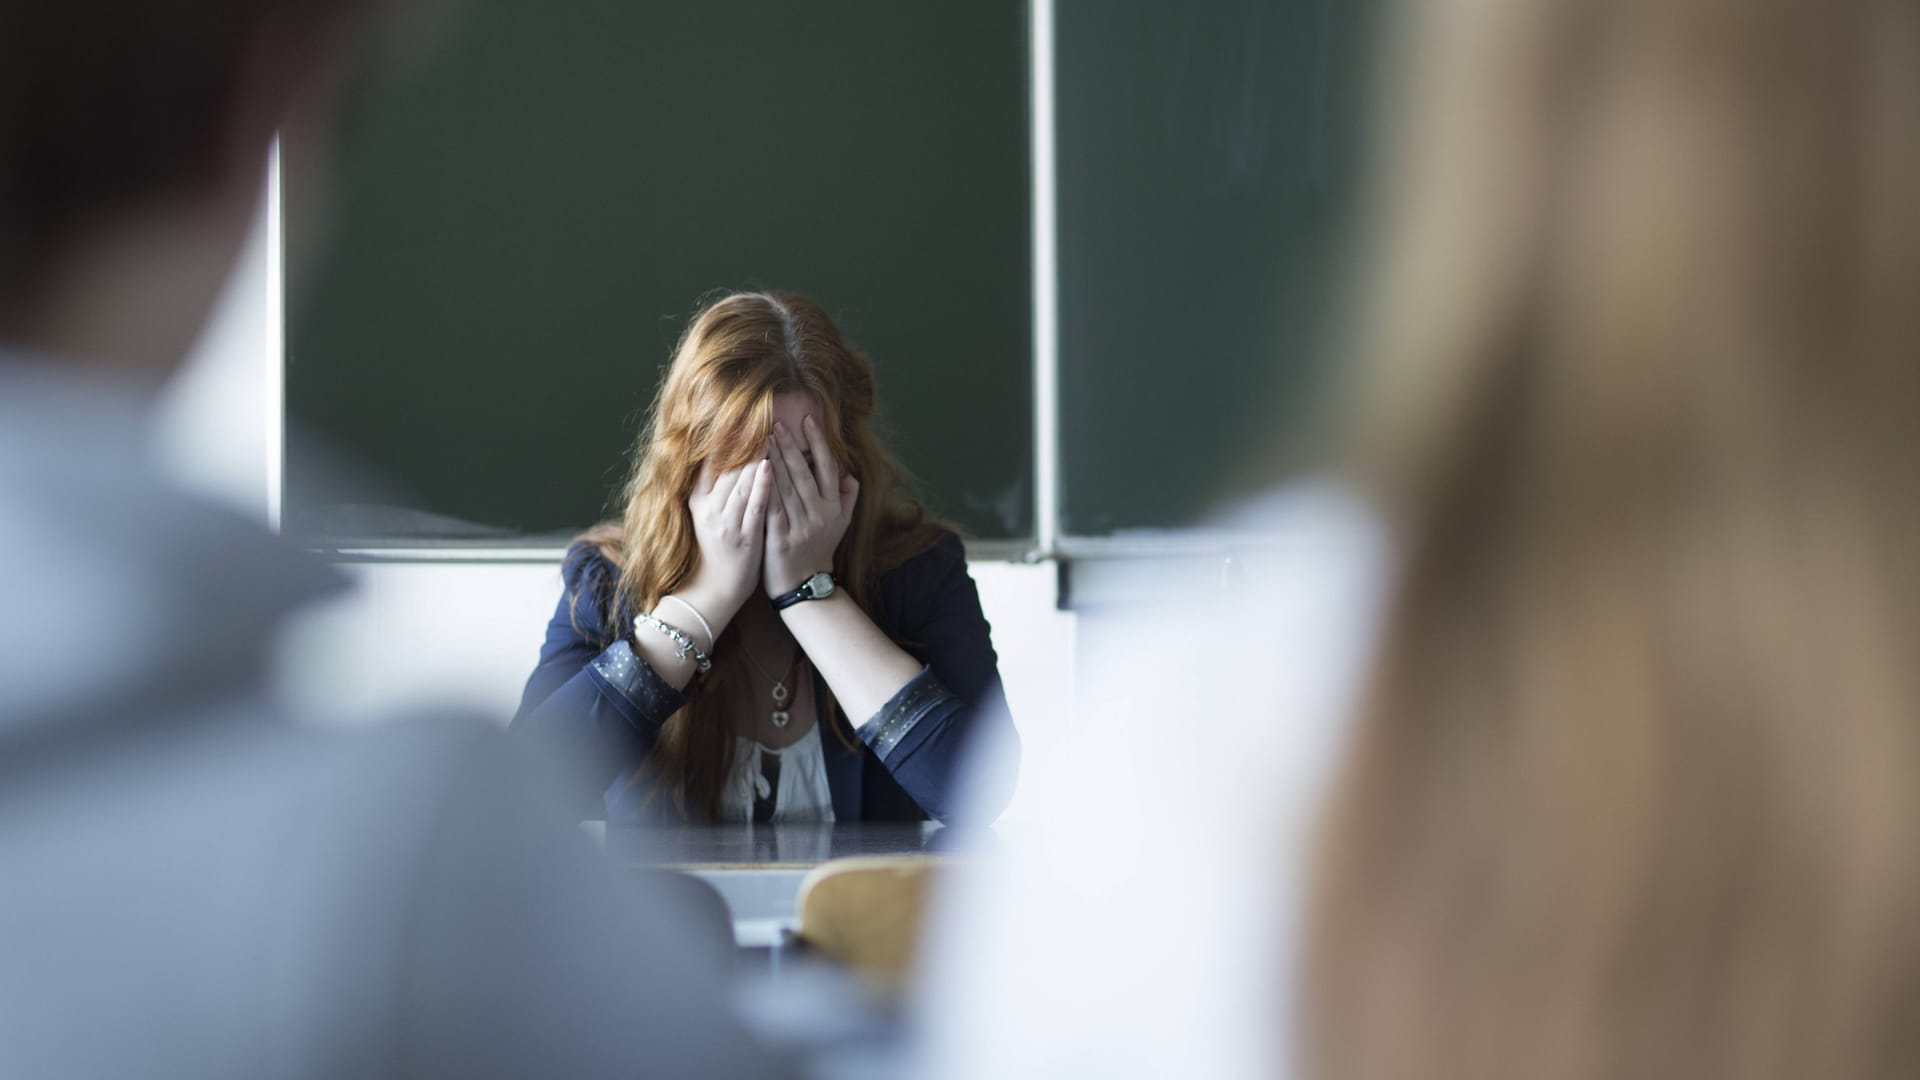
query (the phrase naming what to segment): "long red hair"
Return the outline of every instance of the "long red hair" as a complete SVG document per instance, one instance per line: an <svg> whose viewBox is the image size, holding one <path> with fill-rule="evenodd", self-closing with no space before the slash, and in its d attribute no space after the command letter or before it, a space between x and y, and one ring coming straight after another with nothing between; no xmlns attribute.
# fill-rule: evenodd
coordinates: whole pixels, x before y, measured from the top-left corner
<svg viewBox="0 0 1920 1080"><path fill-rule="evenodd" d="M944 531L909 493L910 478L874 430L877 401L872 365L843 336L824 308L804 296L775 292L744 292L725 295L704 307L685 330L636 444L621 517L584 534L618 571L596 606L605 614L597 632L610 642L631 630L631 613L649 611L693 573L698 553L688 502L703 465L732 470L759 458L771 428L773 401L779 394L804 393L816 404L824 438L844 472L859 479L861 493L850 525L835 554L833 573L846 592L865 608L878 577L933 545ZM739 649L727 647L730 628L714 651L714 669L687 686L688 704L667 721L646 774L631 780L655 785L653 795L668 797L683 817L717 819L722 783L731 765L733 734L721 715L725 687L739 685L748 675ZM821 720L845 741L852 735L835 723L831 699Z"/></svg>

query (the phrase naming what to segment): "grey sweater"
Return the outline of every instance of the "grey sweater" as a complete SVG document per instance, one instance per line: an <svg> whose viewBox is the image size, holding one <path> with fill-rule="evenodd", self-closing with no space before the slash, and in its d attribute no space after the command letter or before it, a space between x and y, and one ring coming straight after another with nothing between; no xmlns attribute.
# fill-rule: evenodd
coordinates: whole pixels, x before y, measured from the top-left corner
<svg viewBox="0 0 1920 1080"><path fill-rule="evenodd" d="M306 727L275 702L268 671L274 633L293 610L339 587L336 576L248 522L175 493L147 467L144 401L120 386L85 386L51 368L0 358L0 1077L778 1076L728 1011L723 976L730 942L716 940L671 894L615 877L576 830L531 813L547 799L523 752L503 753L497 726L475 718L435 717L349 729Z"/></svg>

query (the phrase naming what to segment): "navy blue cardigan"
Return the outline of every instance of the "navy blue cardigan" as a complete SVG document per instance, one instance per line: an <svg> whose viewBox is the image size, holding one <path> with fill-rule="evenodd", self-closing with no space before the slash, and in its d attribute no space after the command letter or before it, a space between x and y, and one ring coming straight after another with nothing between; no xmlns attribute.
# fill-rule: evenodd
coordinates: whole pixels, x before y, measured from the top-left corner
<svg viewBox="0 0 1920 1080"><path fill-rule="evenodd" d="M868 614L881 629L926 667L875 714L854 727L836 707L835 719L860 737L857 749L823 729L821 742L835 818L839 821L952 820L961 803L975 816L997 814L999 806L982 805L975 791L963 800L956 777L966 750L982 736L1013 745L1015 737L989 633L959 537L949 533L929 549L881 577L870 592ZM566 586L513 723L514 730L540 737L582 769L581 816L618 822L657 819L660 811L643 808L646 793L627 779L645 761L667 719L686 703L686 696L659 678L626 639L605 640L603 606L617 570L591 545L575 544L562 567ZM816 680L818 715L825 719L825 696Z"/></svg>

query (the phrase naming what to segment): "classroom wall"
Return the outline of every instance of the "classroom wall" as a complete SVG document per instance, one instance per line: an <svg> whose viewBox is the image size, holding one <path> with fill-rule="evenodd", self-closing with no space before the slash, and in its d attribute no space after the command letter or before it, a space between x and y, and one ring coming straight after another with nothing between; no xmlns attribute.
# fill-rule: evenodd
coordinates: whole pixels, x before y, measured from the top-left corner
<svg viewBox="0 0 1920 1080"><path fill-rule="evenodd" d="M421 563L340 563L351 590L299 620L283 641L285 692L331 723L364 723L421 705L455 705L502 724L511 715L560 591L557 563ZM274 502L280 423L280 351L278 253L266 209L207 334L161 402L156 437L160 459L188 486L265 521ZM1072 682L1075 617L1057 609L1055 566L976 562L971 566L993 634L1011 706L1025 741L1036 748L1064 735Z"/></svg>
<svg viewBox="0 0 1920 1080"><path fill-rule="evenodd" d="M342 565L354 588L306 618L286 644L298 662L288 689L314 708L346 719L435 703L458 703L503 723L516 705L562 588L556 564L375 563ZM990 621L1011 705L1023 729L1037 728L1064 714L1073 644L1073 616L1055 610L1051 567L977 562L971 567Z"/></svg>

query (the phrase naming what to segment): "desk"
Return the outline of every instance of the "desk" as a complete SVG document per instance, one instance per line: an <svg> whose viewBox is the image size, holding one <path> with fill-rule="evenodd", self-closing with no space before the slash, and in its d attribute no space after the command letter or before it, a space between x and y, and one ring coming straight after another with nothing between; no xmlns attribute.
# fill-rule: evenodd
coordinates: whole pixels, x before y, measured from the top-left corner
<svg viewBox="0 0 1920 1080"><path fill-rule="evenodd" d="M853 856L975 851L993 842L990 830L945 828L935 823L871 823L855 823L656 827L587 823L588 832L601 840L609 856L621 865L681 870L703 880L719 892L734 923L736 941L743 947L778 948L797 925L797 897L802 880L816 866L828 860Z"/></svg>

